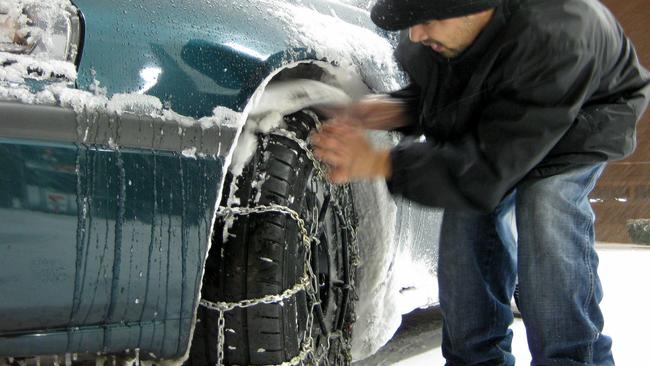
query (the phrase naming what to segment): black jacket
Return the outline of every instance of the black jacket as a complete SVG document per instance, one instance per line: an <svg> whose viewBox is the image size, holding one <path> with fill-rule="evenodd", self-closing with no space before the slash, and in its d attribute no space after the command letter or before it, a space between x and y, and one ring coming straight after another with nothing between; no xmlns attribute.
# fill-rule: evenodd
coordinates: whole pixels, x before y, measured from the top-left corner
<svg viewBox="0 0 650 366"><path fill-rule="evenodd" d="M392 94L410 103L414 124L401 131L414 136L425 135L426 141L405 141L391 151L393 174L387 183L392 192L429 206L490 211L527 175L548 176L572 166L623 158L634 150L636 124L646 107L650 93L650 74L640 65L634 48L611 13L597 0L506 0L473 44L455 59L445 59L428 47L411 42L404 33L395 54L412 81L410 87Z"/></svg>

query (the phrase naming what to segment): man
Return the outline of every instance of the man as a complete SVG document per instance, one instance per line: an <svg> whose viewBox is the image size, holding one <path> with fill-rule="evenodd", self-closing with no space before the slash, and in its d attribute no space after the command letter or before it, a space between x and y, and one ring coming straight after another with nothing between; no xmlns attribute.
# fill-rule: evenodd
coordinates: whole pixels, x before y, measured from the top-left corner
<svg viewBox="0 0 650 366"><path fill-rule="evenodd" d="M385 177L391 192L426 205L445 208L440 241L439 281L441 310L444 318L442 350L448 365L514 365L509 326L513 320L510 303L517 276L520 288L519 306L527 330L528 342L534 365L613 365L610 338L602 334L603 319L599 304L603 295L597 273L598 258L594 248L594 216L587 198L608 160L624 158L635 149L635 126L647 105L650 92L650 75L639 63L633 47L609 11L596 0L379 0L372 10L372 21L385 30L404 30L396 55L413 84L389 96L369 97L342 110L312 138L316 156L328 165L331 180L338 182ZM376 150L365 138L361 128L397 130L414 137L389 150ZM516 216L515 229L505 219L510 213Z"/></svg>

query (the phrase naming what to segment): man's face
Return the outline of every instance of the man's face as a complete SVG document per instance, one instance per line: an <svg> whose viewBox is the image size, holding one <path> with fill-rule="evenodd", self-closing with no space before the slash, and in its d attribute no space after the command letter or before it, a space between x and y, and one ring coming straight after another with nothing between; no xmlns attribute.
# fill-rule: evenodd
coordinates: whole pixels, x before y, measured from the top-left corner
<svg viewBox="0 0 650 366"><path fill-rule="evenodd" d="M461 17L438 20L432 20L409 28L409 34L411 42L420 43L431 48L436 52L447 58L453 58L459 55L472 44L492 17L495 10L491 9L486 11L479 13Z"/></svg>

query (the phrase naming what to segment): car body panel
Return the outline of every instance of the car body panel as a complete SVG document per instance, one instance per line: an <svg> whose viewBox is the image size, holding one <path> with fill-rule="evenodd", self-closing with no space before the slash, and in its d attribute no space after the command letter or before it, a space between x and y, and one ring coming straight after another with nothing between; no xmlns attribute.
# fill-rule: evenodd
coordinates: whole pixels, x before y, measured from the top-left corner
<svg viewBox="0 0 650 366"><path fill-rule="evenodd" d="M324 62L330 67L341 66L342 79L357 78L379 91L377 81L391 80L380 86L396 85L398 69L387 66L383 54L370 50L366 59L348 57L361 49L337 50L338 38L321 49L317 39L304 42L300 29L291 28L293 14L323 15L339 24L352 24L352 31L376 32L365 11L328 0L305 0L298 4L277 0L248 2L155 0L136 4L126 0L111 1L75 0L85 20L84 42L75 87L101 100L100 108L92 103L65 102L58 95L57 106L29 105L14 102L0 103L0 162L0 220L5 223L0 232L0 356L24 356L70 353L116 353L138 349L142 358L178 358L187 353L206 255L212 235L212 226L232 151L243 124L214 123L203 126L198 119L206 116L218 120L214 107L226 108L243 119L254 95L279 71L302 62ZM171 114L165 115L147 110L126 112L105 107L107 100L124 93L136 101L143 95L159 100ZM400 230L412 230L417 209L405 208ZM35 90L43 87L25 80Z"/></svg>
<svg viewBox="0 0 650 366"><path fill-rule="evenodd" d="M75 0L85 20L83 49L75 86L106 100L117 94L145 94L160 99L173 114L155 117L147 110L127 113L72 100L66 107L0 102L3 118L0 127L0 189L0 217L5 224L0 232L0 294L0 355L17 357L51 354L97 352L109 354L138 349L145 358L179 358L187 352L207 252L228 158L241 125L212 124L206 128L195 119L214 115L213 109L218 106L242 112L255 91L273 72L297 60L314 60L313 50L287 48L283 22L273 20L262 7L247 3L151 1L137 6L128 1L106 2ZM25 84L36 93L47 84L26 79ZM251 17L266 17L269 22L251 23Z"/></svg>
<svg viewBox="0 0 650 366"><path fill-rule="evenodd" d="M275 70L296 61L316 58L315 52L299 45L293 46L289 43L291 30L273 7L288 2L267 0L250 2L158 0L143 2L137 5L127 0L106 2L90 0L78 0L74 3L80 7L86 21L84 51L79 69L79 84L81 88L89 88L95 80L100 80L108 94L138 92L156 96L180 114L197 118L210 115L214 106L224 106L237 111L243 111L253 93L264 79ZM334 2L309 0L300 4L327 14L338 10L346 21L353 21L367 28L372 26L366 14L359 9Z"/></svg>
<svg viewBox="0 0 650 366"><path fill-rule="evenodd" d="M39 354L98 351L112 354L136 348L161 358L179 357L187 348L216 207L224 172L224 163L237 129L220 126L205 129L198 125L183 127L172 121L128 114L92 113L86 115L58 107L0 103L0 109L6 112L0 131L0 168L4 173L2 187L6 197L0 201L0 221L4 223L0 235L0 294L0 354L18 357ZM181 154L187 146L195 146L191 154ZM124 145L106 145L100 141L116 141ZM78 133L90 136L84 139Z"/></svg>

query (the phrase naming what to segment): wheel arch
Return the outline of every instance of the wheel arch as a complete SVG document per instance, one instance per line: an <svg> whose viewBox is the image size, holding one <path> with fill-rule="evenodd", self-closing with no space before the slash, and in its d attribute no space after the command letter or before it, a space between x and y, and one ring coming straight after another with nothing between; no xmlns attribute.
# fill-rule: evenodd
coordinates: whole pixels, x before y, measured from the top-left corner
<svg viewBox="0 0 650 366"><path fill-rule="evenodd" d="M336 88L341 90L352 98L357 98L372 91L355 67L343 67L339 62L316 58L302 50L289 50L272 56L265 62L266 77L262 79L252 91L243 108L239 121L239 128L226 163L230 171L238 175L254 150L250 145L255 129L251 124L251 114L266 92L268 87L277 82L306 79L319 82L327 86ZM319 100L313 99L311 105L318 104ZM305 104L305 108L310 106Z"/></svg>

